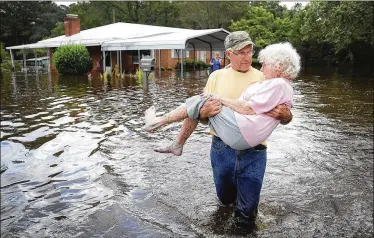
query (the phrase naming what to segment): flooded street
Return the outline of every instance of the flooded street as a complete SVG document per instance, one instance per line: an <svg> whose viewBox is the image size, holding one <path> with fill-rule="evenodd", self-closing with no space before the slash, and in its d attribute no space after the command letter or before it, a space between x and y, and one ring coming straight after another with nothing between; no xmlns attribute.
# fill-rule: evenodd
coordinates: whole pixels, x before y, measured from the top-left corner
<svg viewBox="0 0 374 238"><path fill-rule="evenodd" d="M216 201L209 155L211 138L207 127L200 124L185 146L183 155L179 157L155 153L152 148L169 143L178 133L181 123L172 124L152 134L142 130L144 111L154 104L159 112L165 112L179 105L188 97L202 92L207 80L207 71L186 74L183 80L178 78L174 72L155 73L146 94L134 79L118 79L109 81L95 77L71 77L52 75L2 74L1 82L1 237L243 237L233 227L231 219L233 208L220 208ZM294 96L293 120L289 125L277 127L268 140L268 162L260 202L259 230L248 237L373 237L373 78L353 78L330 74L322 75L323 69L303 75L293 82Z"/></svg>

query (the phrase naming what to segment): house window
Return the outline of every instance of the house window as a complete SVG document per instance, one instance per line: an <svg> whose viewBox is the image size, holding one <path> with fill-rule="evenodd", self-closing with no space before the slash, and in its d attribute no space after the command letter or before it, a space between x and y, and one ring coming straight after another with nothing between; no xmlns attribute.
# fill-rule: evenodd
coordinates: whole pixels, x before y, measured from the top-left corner
<svg viewBox="0 0 374 238"><path fill-rule="evenodd" d="M200 51L200 60L204 62L206 62L206 51Z"/></svg>
<svg viewBox="0 0 374 238"><path fill-rule="evenodd" d="M131 56L132 56L132 60L133 64L139 64L139 62L138 51L136 50L131 50L133 51L128 51ZM140 55L142 59L144 56L148 56L149 57L154 58L154 50L140 50Z"/></svg>
<svg viewBox="0 0 374 238"><path fill-rule="evenodd" d="M176 58L180 57L179 58L181 57L181 53L184 52L183 56L185 57L183 58L189 58L189 51L187 50L188 51L177 49L173 49L175 50L171 50L171 56L172 58Z"/></svg>

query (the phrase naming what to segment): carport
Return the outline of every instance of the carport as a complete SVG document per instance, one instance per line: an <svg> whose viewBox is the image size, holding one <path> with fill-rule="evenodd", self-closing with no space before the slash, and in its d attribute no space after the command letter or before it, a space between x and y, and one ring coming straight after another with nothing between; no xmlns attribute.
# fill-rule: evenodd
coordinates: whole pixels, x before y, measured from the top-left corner
<svg viewBox="0 0 374 238"><path fill-rule="evenodd" d="M197 30L191 30L185 29L184 31L178 32L167 32L163 33L136 37L132 37L127 39L114 40L105 42L100 46L104 56L106 51L111 51L134 50L138 50L138 57L140 60L140 50L159 50L158 59L159 64L158 66L161 71L161 62L160 58L162 49L177 49L181 50L182 54L180 57L182 74L183 72L183 54L187 50L194 50L194 61L195 59L195 50L209 50L212 56L213 49L223 51L224 50L224 40L229 33L229 32L223 29ZM122 65L122 59L119 58L120 65ZM103 65L105 65L105 57L103 57L104 60ZM116 54L120 56L122 54ZM224 63L225 61L225 55L224 57Z"/></svg>

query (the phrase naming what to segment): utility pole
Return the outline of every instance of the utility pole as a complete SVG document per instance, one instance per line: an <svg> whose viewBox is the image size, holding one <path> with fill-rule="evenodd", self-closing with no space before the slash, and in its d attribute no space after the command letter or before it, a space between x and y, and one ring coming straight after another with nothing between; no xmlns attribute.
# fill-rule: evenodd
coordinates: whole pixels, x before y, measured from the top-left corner
<svg viewBox="0 0 374 238"><path fill-rule="evenodd" d="M116 10L112 9L113 21L114 24L115 22L115 11Z"/></svg>

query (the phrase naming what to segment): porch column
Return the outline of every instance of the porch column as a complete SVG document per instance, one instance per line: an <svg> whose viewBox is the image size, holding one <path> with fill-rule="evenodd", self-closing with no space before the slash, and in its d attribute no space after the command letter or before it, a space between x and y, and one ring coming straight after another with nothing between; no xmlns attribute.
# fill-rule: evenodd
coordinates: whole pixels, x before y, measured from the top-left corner
<svg viewBox="0 0 374 238"><path fill-rule="evenodd" d="M35 70L37 71L35 71L38 75L38 67L37 63L38 65L37 60L37 52L35 48L34 52L35 60L35 68L36 66Z"/></svg>
<svg viewBox="0 0 374 238"><path fill-rule="evenodd" d="M138 50L138 68L140 71L140 59L141 61L140 56L140 50Z"/></svg>
<svg viewBox="0 0 374 238"><path fill-rule="evenodd" d="M15 70L14 58L13 53L11 49L9 50L10 52L12 67L12 71L16 71Z"/></svg>
<svg viewBox="0 0 374 238"><path fill-rule="evenodd" d="M119 59L120 63L120 74L122 74L122 52L120 49L119 53L120 52L119 56L120 60Z"/></svg>
<svg viewBox="0 0 374 238"><path fill-rule="evenodd" d="M27 71L26 66L26 57L25 50L23 50L23 67L25 71Z"/></svg>
<svg viewBox="0 0 374 238"><path fill-rule="evenodd" d="M119 71L119 52L117 49L116 53L116 57L117 55L116 60L116 64L118 68Z"/></svg>
<svg viewBox="0 0 374 238"><path fill-rule="evenodd" d="M159 48L158 53L159 68L159 71L161 71L161 51Z"/></svg>
<svg viewBox="0 0 374 238"><path fill-rule="evenodd" d="M112 61L113 63L112 56L112 51L110 51L110 56L109 54L110 58L110 64L111 69L112 71L113 67ZM110 73L111 73L111 72L110 71Z"/></svg>
<svg viewBox="0 0 374 238"><path fill-rule="evenodd" d="M183 79L183 61L184 51L182 48L181 53L181 79Z"/></svg>
<svg viewBox="0 0 374 238"><path fill-rule="evenodd" d="M106 53L104 49L103 54L103 75L106 71L105 72L106 69L106 60L105 53Z"/></svg>
<svg viewBox="0 0 374 238"><path fill-rule="evenodd" d="M48 73L52 72L51 71L51 52L50 48L47 49L48 61Z"/></svg>

